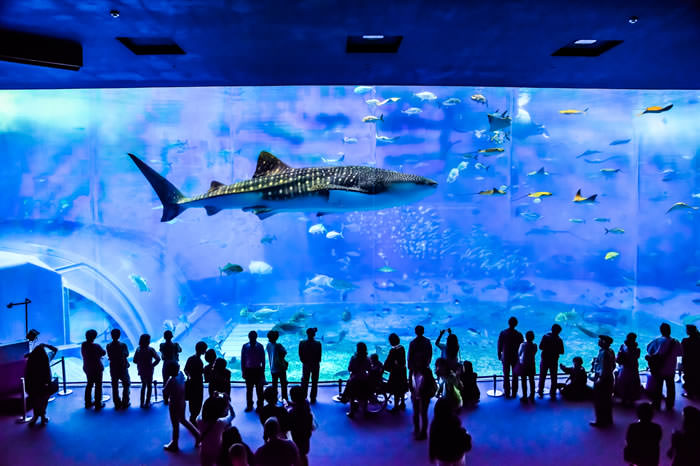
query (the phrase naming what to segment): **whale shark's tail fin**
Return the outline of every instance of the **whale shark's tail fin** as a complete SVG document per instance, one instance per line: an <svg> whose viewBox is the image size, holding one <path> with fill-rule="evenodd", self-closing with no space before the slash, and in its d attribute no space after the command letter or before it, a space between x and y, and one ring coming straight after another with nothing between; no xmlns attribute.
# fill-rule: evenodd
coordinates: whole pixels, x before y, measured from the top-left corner
<svg viewBox="0 0 700 466"><path fill-rule="evenodd" d="M130 157L149 182L163 204L163 210L161 222L166 222L173 219L187 208L177 202L184 198L180 191L166 179L133 154L129 153Z"/></svg>

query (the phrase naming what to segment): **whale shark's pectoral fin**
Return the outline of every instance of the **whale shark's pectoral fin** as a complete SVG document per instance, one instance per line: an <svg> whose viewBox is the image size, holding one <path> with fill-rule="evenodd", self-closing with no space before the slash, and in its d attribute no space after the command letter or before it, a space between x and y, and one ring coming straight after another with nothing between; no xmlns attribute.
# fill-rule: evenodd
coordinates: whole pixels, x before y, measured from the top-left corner
<svg viewBox="0 0 700 466"><path fill-rule="evenodd" d="M209 192L213 191L224 185L223 183L214 180L212 181L211 182L210 187L208 191Z"/></svg>
<svg viewBox="0 0 700 466"><path fill-rule="evenodd" d="M220 211L222 209L217 207L211 206L205 206L205 209L208 216L210 216L214 215Z"/></svg>
<svg viewBox="0 0 700 466"><path fill-rule="evenodd" d="M272 154L266 151L261 151L258 158L255 172L252 178L257 178L259 177L273 175L285 170L291 169L291 168Z"/></svg>
<svg viewBox="0 0 700 466"><path fill-rule="evenodd" d="M258 205L260 206L256 206L244 207L242 210L245 212L251 212L255 214L261 221L279 212L262 205Z"/></svg>

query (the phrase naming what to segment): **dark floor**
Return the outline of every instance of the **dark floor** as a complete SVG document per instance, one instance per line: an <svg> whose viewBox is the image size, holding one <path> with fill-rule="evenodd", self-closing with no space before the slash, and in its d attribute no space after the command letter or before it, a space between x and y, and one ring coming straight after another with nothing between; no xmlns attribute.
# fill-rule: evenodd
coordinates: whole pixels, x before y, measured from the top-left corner
<svg viewBox="0 0 700 466"><path fill-rule="evenodd" d="M58 398L49 405L50 423L44 428L15 424L16 417L0 416L0 465L135 464L197 464L198 457L188 432L181 431L181 453L175 454L164 453L162 446L170 438L170 427L165 406L158 404L149 411L133 407L127 411L114 411L110 401L100 414L82 407L82 388L78 387L72 395ZM598 431L587 424L593 415L590 404L571 404L560 401L538 400L535 406L523 406L516 400L494 399L485 397L486 385L482 389L482 402L475 410L463 412L461 417L473 439L473 449L468 455L468 465L592 465L623 464L622 451L626 427L634 418L633 409L615 408L615 427ZM320 390L319 402L313 409L319 425L311 440L310 465L399 465L428 464L427 442L414 442L411 436L411 411L410 402L406 412L396 415L385 412L371 418L361 418L352 422L345 415L346 407L330 400L338 388L328 387ZM262 442L262 429L254 413L243 413L244 389L235 387L232 394L237 416L234 423L241 430L244 440L255 450ZM662 453L669 448L671 430L681 424L681 410L688 400L678 400L675 412L658 414L655 420L663 426ZM132 400L137 400L138 392L133 389ZM664 455L661 464L671 464Z"/></svg>

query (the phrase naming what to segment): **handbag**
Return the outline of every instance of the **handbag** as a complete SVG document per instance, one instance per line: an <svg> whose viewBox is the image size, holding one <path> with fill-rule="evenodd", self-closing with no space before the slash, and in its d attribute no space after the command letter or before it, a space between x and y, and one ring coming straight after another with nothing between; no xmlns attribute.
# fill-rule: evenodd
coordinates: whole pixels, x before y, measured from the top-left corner
<svg viewBox="0 0 700 466"><path fill-rule="evenodd" d="M52 378L52 379L47 386L47 391L49 396L54 394L58 392L59 388L58 377L57 377Z"/></svg>

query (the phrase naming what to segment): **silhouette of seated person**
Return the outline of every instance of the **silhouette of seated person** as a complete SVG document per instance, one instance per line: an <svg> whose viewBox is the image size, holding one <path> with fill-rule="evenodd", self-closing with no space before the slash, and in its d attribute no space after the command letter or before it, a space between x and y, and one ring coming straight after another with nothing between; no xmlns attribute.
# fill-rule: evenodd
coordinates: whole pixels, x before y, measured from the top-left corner
<svg viewBox="0 0 700 466"><path fill-rule="evenodd" d="M569 376L567 383L559 385L563 398L568 401L588 401L592 399L593 391L591 387L587 385L587 374L583 364L583 359L577 356L573 358L573 366L568 367L563 364L559 366L562 371Z"/></svg>
<svg viewBox="0 0 700 466"><path fill-rule="evenodd" d="M652 422L653 414L653 409L650 403L645 402L638 405L635 409L639 420L629 425L626 436L626 444L624 450L624 460L631 464L639 466L658 466L660 453L660 443L662 436L662 430L659 424Z"/></svg>
<svg viewBox="0 0 700 466"><path fill-rule="evenodd" d="M684 466L697 465L700 457L700 410L693 406L686 406L683 410L683 425L682 430L673 432L671 439L671 448L667 451L667 456L673 459L672 466Z"/></svg>
<svg viewBox="0 0 700 466"><path fill-rule="evenodd" d="M220 465L225 465L229 464L227 459L230 459L232 465L237 466L254 466L254 453L246 443L242 439L240 432L236 426L230 426L222 433L222 453L219 462ZM246 453L244 455L240 453L241 448ZM233 459L238 458L238 463ZM232 454L233 451L238 453Z"/></svg>
<svg viewBox="0 0 700 466"><path fill-rule="evenodd" d="M264 445L257 449L255 453L255 462L256 466L301 466L301 461L298 449L292 441L286 440L279 437L280 431L279 423L276 418L271 417L264 423Z"/></svg>
<svg viewBox="0 0 700 466"><path fill-rule="evenodd" d="M454 411L457 412L462 406L462 399L461 394L462 386L460 381L456 374L450 369L449 361L443 358L437 358L435 365L435 372L438 379L437 399L445 398L449 401Z"/></svg>
<svg viewBox="0 0 700 466"><path fill-rule="evenodd" d="M369 381L370 385L370 390L375 393L383 391L384 382L383 378L384 368L383 364L379 360L377 353L373 353L370 357Z"/></svg>
<svg viewBox="0 0 700 466"><path fill-rule="evenodd" d="M465 405L470 404L477 404L480 400L480 391L477 382L477 373L474 372L471 361L463 361L463 368L460 377L462 388L461 392L463 404Z"/></svg>
<svg viewBox="0 0 700 466"><path fill-rule="evenodd" d="M365 409L370 393L370 382L369 378L370 366L370 361L368 357L366 344L360 341L356 346L356 352L351 358L348 368L350 374L345 391L342 398L347 401L350 401L350 409L346 414L352 418L358 410L361 404Z"/></svg>
<svg viewBox="0 0 700 466"><path fill-rule="evenodd" d="M231 387L231 372L227 368L226 360L222 358L217 358L214 364L214 368L212 372L211 380L209 384L209 388L210 392L215 392L224 393L230 397Z"/></svg>
<svg viewBox="0 0 700 466"><path fill-rule="evenodd" d="M272 417L275 417L278 421L280 428L281 435L285 437L290 428L288 420L288 414L285 408L277 405L278 399L278 394L277 389L273 386L267 386L263 392L264 406L260 408L258 413L261 424L264 425L267 420Z"/></svg>

